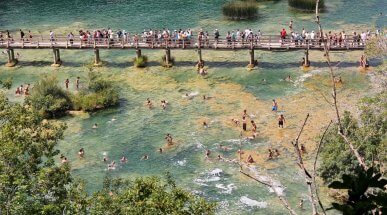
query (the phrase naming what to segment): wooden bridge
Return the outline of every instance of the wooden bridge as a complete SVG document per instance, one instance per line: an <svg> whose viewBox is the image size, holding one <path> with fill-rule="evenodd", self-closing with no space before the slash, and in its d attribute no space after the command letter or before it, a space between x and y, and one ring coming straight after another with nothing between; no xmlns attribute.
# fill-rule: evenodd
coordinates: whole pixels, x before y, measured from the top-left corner
<svg viewBox="0 0 387 215"><path fill-rule="evenodd" d="M60 49L86 49L93 49L95 54L94 62L96 66L101 64L99 49L111 49L136 50L137 57L141 57L141 49L160 49L165 50L165 56L166 66L171 60L171 49L192 49L197 50L198 56L198 65L205 65L202 57L201 50L249 50L250 58L248 66L253 67L258 64L254 57L254 50L271 51L288 51L305 50L304 62L304 66L309 66L309 50L324 50L324 43L328 43L329 51L343 51L364 50L366 44L360 38L355 40L351 38L339 41L331 41L324 39L320 39L298 40L289 38L283 39L277 35L263 35L258 38L241 40L236 40L220 38L218 39L213 38L203 39L193 38L187 39L157 39L152 37L135 39L131 39L117 38L113 39L107 38L90 38L84 39L76 38L70 39L65 36L61 36L53 38L46 38L41 36L30 39L5 39L0 40L0 48L6 49L8 56L8 63L5 65L11 67L17 65L17 60L14 54L14 49L52 49L54 61L53 66L61 66Z"/></svg>

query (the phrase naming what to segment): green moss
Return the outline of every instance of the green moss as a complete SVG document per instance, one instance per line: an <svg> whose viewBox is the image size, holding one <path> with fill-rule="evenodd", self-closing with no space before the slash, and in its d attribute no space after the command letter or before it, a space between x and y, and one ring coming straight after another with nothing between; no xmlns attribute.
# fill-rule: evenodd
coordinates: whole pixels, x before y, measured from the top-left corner
<svg viewBox="0 0 387 215"><path fill-rule="evenodd" d="M315 11L316 7L316 0L288 0L289 6L290 6L297 9L308 11ZM320 0L319 3L319 9L322 10L325 8L324 0Z"/></svg>
<svg viewBox="0 0 387 215"><path fill-rule="evenodd" d="M255 0L248 0L244 1L234 1L226 3L222 8L222 11L225 16L230 19L234 19L238 20L243 19L252 19L256 17L258 9L257 10L257 5Z"/></svg>

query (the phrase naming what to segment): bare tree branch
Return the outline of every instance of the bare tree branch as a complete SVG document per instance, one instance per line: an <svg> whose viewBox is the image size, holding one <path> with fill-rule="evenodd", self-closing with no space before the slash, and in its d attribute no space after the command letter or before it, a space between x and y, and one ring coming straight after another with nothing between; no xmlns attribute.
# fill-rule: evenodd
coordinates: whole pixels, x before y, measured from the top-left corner
<svg viewBox="0 0 387 215"><path fill-rule="evenodd" d="M332 95L333 103L335 108L336 120L337 118L338 133L343 139L357 159L359 163L364 170L368 169L367 165L365 164L363 156L360 155L358 151L354 146L347 136L344 133L342 125L339 111L337 101L337 90L336 85L335 74L332 67L329 55L329 48L328 46L329 38L327 35L325 40L324 40L324 36L320 20L319 13L319 0L316 0L316 12L315 10L316 16L316 24L318 25L320 38L323 40L322 42L324 45L324 56L326 57L326 61L328 65L330 73L332 85Z"/></svg>
<svg viewBox="0 0 387 215"><path fill-rule="evenodd" d="M240 170L241 173L246 176L266 186L267 186L272 189L281 202L284 206L289 212L289 214L293 215L297 215L297 214L290 206L287 200L281 195L280 195L273 185L273 184L257 179L259 178L254 177L251 175L247 173Z"/></svg>
<svg viewBox="0 0 387 215"><path fill-rule="evenodd" d="M315 201L313 192L312 185L313 182L311 181L312 177L308 172L305 167L303 161L303 160L299 146L299 139L301 135L309 117L309 113L308 113L298 134L297 137L293 143L292 141L292 145L294 146L298 159L298 164L299 166L302 170L306 184L308 188L310 201L312 206L312 213L313 215L317 215L318 214L317 211L316 201Z"/></svg>
<svg viewBox="0 0 387 215"><path fill-rule="evenodd" d="M319 142L315 158L313 166L313 171L312 176L314 188L314 192L315 192L318 203L322 210L322 213L325 215L326 213L321 201L319 197L316 180L316 170L317 162L321 147L322 146L325 135L327 132L329 128L332 123L332 119L323 133Z"/></svg>

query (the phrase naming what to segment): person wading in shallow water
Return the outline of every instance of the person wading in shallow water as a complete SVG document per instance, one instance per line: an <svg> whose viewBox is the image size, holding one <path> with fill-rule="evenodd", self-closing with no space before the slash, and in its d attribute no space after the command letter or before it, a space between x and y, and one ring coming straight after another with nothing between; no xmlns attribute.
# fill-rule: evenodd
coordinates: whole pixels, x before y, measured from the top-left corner
<svg viewBox="0 0 387 215"><path fill-rule="evenodd" d="M66 79L65 82L65 86L68 91L69 85L69 79Z"/></svg>
<svg viewBox="0 0 387 215"><path fill-rule="evenodd" d="M278 118L278 123L279 127L283 128L284 123L285 121L285 119L282 113Z"/></svg>

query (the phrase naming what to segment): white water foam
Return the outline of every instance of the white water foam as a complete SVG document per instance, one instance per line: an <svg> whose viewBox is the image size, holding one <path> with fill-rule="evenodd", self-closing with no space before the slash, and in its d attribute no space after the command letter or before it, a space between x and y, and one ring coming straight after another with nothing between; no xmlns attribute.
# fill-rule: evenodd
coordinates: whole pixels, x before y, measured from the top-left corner
<svg viewBox="0 0 387 215"><path fill-rule="evenodd" d="M246 205L251 207L266 208L268 204L267 202L260 202L249 198L245 196L243 196L240 198L240 202Z"/></svg>
<svg viewBox="0 0 387 215"><path fill-rule="evenodd" d="M227 186L223 184L216 184L215 187L222 190L221 192L223 193L230 194L231 194L234 189L236 189L236 186L232 183L230 184L227 185Z"/></svg>

